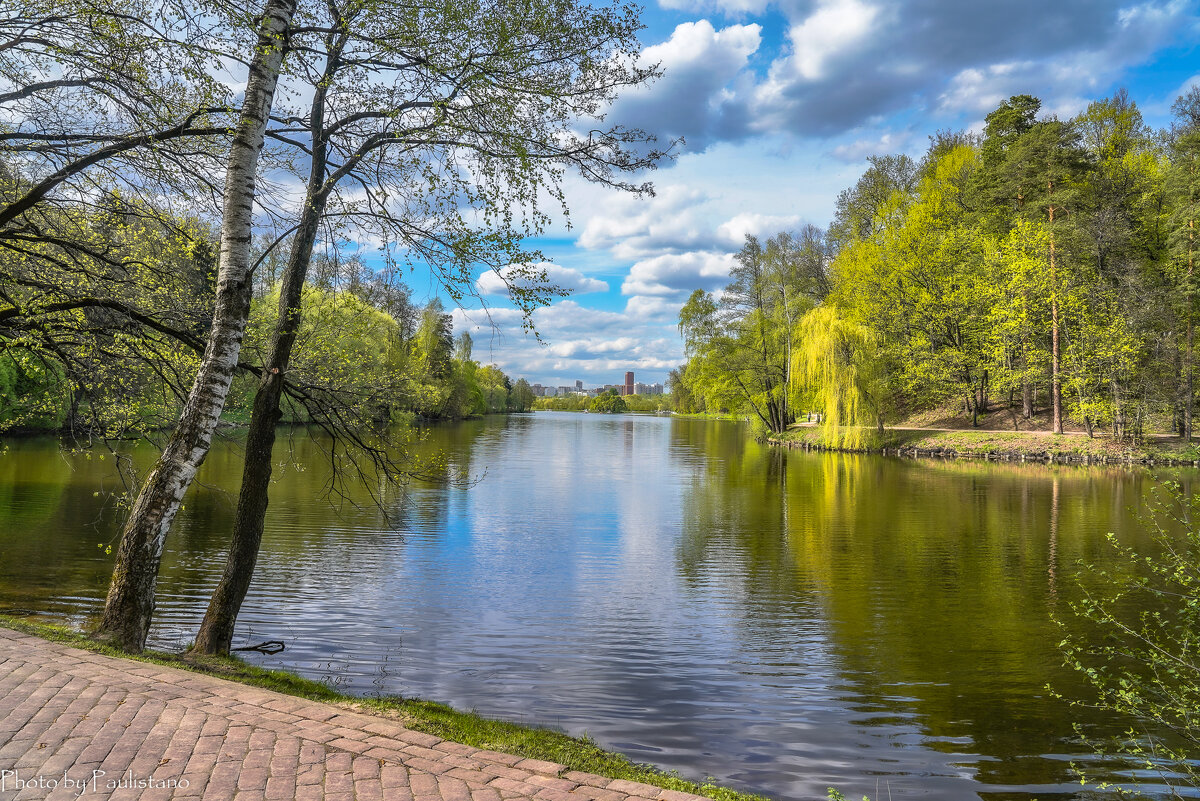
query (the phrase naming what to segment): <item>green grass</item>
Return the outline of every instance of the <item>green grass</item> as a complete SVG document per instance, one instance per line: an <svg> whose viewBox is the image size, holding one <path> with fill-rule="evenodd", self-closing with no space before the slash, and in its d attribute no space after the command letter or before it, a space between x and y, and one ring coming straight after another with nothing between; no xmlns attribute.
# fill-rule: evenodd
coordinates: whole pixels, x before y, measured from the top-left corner
<svg viewBox="0 0 1200 801"><path fill-rule="evenodd" d="M746 414L740 414L713 412L695 412L691 413L673 412L674 416L682 418L700 419L707 420L718 420L744 422L750 420L750 416Z"/></svg>
<svg viewBox="0 0 1200 801"><path fill-rule="evenodd" d="M1035 459L1051 455L1057 458L1090 456L1094 459L1145 461L1151 459L1157 462L1170 460L1190 462L1200 458L1200 447L1195 443L1187 444L1177 439L1152 439L1140 444L1115 442L1105 437L1090 438L1083 434L1050 435L1043 432L974 430L936 431L913 429L886 429L882 436L873 431L867 435L864 450L877 452L881 449L916 448L925 451L953 452L961 456L1020 455ZM814 426L791 429L776 440L813 445L822 445L822 431Z"/></svg>
<svg viewBox="0 0 1200 801"><path fill-rule="evenodd" d="M63 626L0 615L0 626L106 655L200 672L229 680L395 720L410 729L468 745L562 764L570 769L706 796L721 801L768 801L764 796L752 795L710 783L696 783L605 750L586 737L572 737L552 729L523 725L487 718L472 712L463 712L435 702L398 697L360 698L343 694L325 684L282 671L255 667L235 658L196 657L185 654L147 651L140 655L130 655L90 639L86 634Z"/></svg>

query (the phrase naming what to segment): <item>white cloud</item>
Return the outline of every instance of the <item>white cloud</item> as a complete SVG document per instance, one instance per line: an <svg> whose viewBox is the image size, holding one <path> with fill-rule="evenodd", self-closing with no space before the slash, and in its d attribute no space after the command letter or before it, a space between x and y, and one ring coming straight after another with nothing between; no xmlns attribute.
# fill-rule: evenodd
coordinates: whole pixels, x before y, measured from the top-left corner
<svg viewBox="0 0 1200 801"><path fill-rule="evenodd" d="M825 0L819 3L815 11L798 25L793 26L788 34L793 50L792 65L796 73L805 80L814 81L827 77L830 59L835 56L843 56L849 51L857 49L868 37L878 16L878 9L859 0Z"/></svg>
<svg viewBox="0 0 1200 801"><path fill-rule="evenodd" d="M770 215L754 212L742 212L718 226L717 231L720 237L734 247L740 249L747 236L770 237L782 231L794 229L802 222L800 215L790 215L786 216Z"/></svg>
<svg viewBox="0 0 1200 801"><path fill-rule="evenodd" d="M667 297L635 295L629 298L626 304L625 313L630 320L646 322L651 321L675 325L678 319L678 314L682 304L676 299Z"/></svg>
<svg viewBox="0 0 1200 801"><path fill-rule="evenodd" d="M706 18L678 25L666 41L646 48L641 56L644 64L660 64L664 75L652 84L623 94L608 114L608 121L653 132L665 140L685 138L688 151L699 152L718 139L742 137L749 131L745 103L750 97L753 79L747 70L750 58L759 49L762 28L758 24L733 25L717 30Z"/></svg>
<svg viewBox="0 0 1200 801"><path fill-rule="evenodd" d="M578 378L590 386L620 382L625 370L642 371L637 380L651 382L665 380L665 371L678 365L683 359L682 346L676 333L677 304L664 304L662 314L650 315L641 312L647 308L631 299L624 312L606 311L585 307L572 300L565 300L534 312L534 319L541 337L541 343L520 330L520 313L509 309L494 309L491 316L497 327L493 329L480 311L452 311L456 331L469 330L475 339L474 356L482 362L496 364L513 378L525 377L533 383L555 386L571 384Z"/></svg>
<svg viewBox="0 0 1200 801"><path fill-rule="evenodd" d="M712 199L701 190L677 185L666 185L652 198L637 198L629 195L611 196L588 219L578 239L579 246L590 249L609 248L616 258L626 260L664 251L689 249L711 243L713 238L713 224L705 205Z"/></svg>
<svg viewBox="0 0 1200 801"><path fill-rule="evenodd" d="M679 297L697 288L712 289L727 282L730 270L735 263L732 254L715 252L691 252L680 254L665 254L635 263L623 283L622 294Z"/></svg>
<svg viewBox="0 0 1200 801"><path fill-rule="evenodd" d="M555 356L576 358L629 351L635 349L638 344L638 340L631 337L620 337L613 340L599 340L592 338L561 341L548 345L547 352Z"/></svg>
<svg viewBox="0 0 1200 801"><path fill-rule="evenodd" d="M869 155L908 153L913 145L913 137L910 131L897 132L887 131L872 137L864 138L858 138L851 142L844 142L833 147L830 153L834 158L847 163L862 163Z"/></svg>
<svg viewBox="0 0 1200 801"><path fill-rule="evenodd" d="M603 292L608 290L608 283L586 276L577 269L564 267L548 262L542 262L534 265L508 265L497 271L491 270L482 273L474 283L481 295L509 295L509 284L519 287L544 286L553 286L567 291L571 294L581 294L593 292Z"/></svg>

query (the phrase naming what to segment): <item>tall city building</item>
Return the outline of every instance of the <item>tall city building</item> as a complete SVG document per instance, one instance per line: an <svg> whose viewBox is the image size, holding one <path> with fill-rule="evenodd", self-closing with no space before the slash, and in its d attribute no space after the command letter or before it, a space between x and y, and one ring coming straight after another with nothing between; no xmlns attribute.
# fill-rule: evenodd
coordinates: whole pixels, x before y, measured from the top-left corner
<svg viewBox="0 0 1200 801"><path fill-rule="evenodd" d="M625 385L623 395L634 395L634 373L630 371L625 373Z"/></svg>

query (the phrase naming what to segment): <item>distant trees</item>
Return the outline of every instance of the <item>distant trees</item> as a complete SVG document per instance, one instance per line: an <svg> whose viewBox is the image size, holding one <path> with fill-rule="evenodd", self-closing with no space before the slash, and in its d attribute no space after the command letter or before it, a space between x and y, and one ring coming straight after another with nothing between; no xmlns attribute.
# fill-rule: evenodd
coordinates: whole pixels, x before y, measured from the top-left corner
<svg viewBox="0 0 1200 801"><path fill-rule="evenodd" d="M796 327L805 313L828 294L827 246L820 232L809 227L797 237L783 233L764 242L748 235L731 273L732 281L717 300L712 294L696 289L680 312L679 326L690 361L684 372L672 374L672 386L702 400L704 407L714 409L740 408L755 415L761 427L778 434L794 421L793 401L796 393L793 371Z"/></svg>
<svg viewBox="0 0 1200 801"><path fill-rule="evenodd" d="M988 115L983 135L938 133L922 160L874 156L856 185L841 194L829 231L771 238L789 265L822 265L817 269L766 270L772 248L748 241L721 299L697 290L682 308L679 322L690 361L671 376L676 401L694 408L724 409L756 415L768 431L782 431L797 407L822 411L824 417L868 425L921 410L956 406L975 423L998 406L1010 410L1014 427L1046 408L1052 430L1062 432L1069 416L1092 435L1104 431L1119 439L1139 439L1151 427L1193 436L1195 401L1196 211L1200 190L1200 92L1190 92L1175 103L1176 123L1164 136L1148 130L1134 102L1122 90L1067 121L1041 115L1039 99L1024 94L1007 99Z"/></svg>
<svg viewBox="0 0 1200 801"><path fill-rule="evenodd" d="M510 407L512 411L519 412L524 412L528 411L532 408L535 396L530 385L526 379L521 378L513 385L510 397Z"/></svg>
<svg viewBox="0 0 1200 801"><path fill-rule="evenodd" d="M628 411L628 407L624 400L615 389L609 389L592 399L588 405L588 409L593 412L608 413L622 413Z"/></svg>

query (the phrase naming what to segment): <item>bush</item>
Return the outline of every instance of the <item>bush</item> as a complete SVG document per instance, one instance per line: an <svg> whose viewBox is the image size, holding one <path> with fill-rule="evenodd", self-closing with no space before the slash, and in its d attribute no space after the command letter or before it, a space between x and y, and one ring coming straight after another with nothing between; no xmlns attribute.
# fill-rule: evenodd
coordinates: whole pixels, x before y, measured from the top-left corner
<svg viewBox="0 0 1200 801"><path fill-rule="evenodd" d="M1175 483L1163 483L1154 489L1150 510L1143 520L1160 549L1160 555L1146 556L1118 543L1113 533L1108 535L1109 544L1121 555L1122 574L1089 565L1079 576L1084 598L1070 605L1076 625L1061 624L1068 632L1061 645L1067 664L1081 672L1097 693L1095 699L1073 699L1072 704L1093 706L1137 721L1125 735L1102 742L1084 739L1101 755L1111 754L1130 758L1171 786L1200 787L1200 764L1194 759L1200 752L1200 661L1197 646L1200 634L1200 496L1192 496Z"/></svg>

